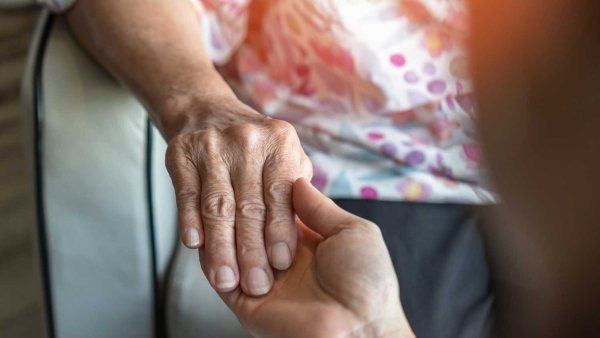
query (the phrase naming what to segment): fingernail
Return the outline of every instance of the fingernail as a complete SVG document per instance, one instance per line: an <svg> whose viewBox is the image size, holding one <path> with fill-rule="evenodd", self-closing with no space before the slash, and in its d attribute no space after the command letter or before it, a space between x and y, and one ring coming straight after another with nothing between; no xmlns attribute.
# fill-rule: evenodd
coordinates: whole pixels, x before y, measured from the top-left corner
<svg viewBox="0 0 600 338"><path fill-rule="evenodd" d="M230 267L226 266L221 266L217 270L215 278L215 287L221 290L225 290L234 287L236 284L236 279L235 275L233 271Z"/></svg>
<svg viewBox="0 0 600 338"><path fill-rule="evenodd" d="M184 237L186 246L194 248L199 247L200 243L200 238L198 230L195 228L189 228L185 231L185 235Z"/></svg>
<svg viewBox="0 0 600 338"><path fill-rule="evenodd" d="M280 270L284 270L288 268L291 264L291 255L290 250L286 243L282 242L278 242L271 246L271 258L272 264L274 268Z"/></svg>
<svg viewBox="0 0 600 338"><path fill-rule="evenodd" d="M247 280L248 284L247 286L249 291L251 295L258 296L268 293L271 288L271 284L269 278L264 270L258 267L254 267L249 271Z"/></svg>

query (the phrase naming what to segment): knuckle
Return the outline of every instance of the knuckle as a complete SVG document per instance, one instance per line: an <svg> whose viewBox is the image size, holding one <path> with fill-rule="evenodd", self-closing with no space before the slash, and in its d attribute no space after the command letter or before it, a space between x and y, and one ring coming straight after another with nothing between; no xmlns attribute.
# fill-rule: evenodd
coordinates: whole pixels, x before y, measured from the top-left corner
<svg viewBox="0 0 600 338"><path fill-rule="evenodd" d="M233 220L234 216L235 208L235 202L233 198L229 193L220 192L216 192L207 195L202 201L201 205L202 215L207 218L214 220L221 221L228 221Z"/></svg>
<svg viewBox="0 0 600 338"><path fill-rule="evenodd" d="M183 139L184 137L181 135L177 136L169 142L165 155L165 161L167 169L169 173L173 173L177 166L182 164L182 159L186 158L184 155L187 148L187 145Z"/></svg>
<svg viewBox="0 0 600 338"><path fill-rule="evenodd" d="M369 233L380 236L382 235L381 231L378 225L373 222L370 221L365 219L359 219L356 223L357 227L364 230Z"/></svg>
<svg viewBox="0 0 600 338"><path fill-rule="evenodd" d="M270 133L275 140L286 142L294 141L294 144L298 139L296 131L292 124L288 122L282 120L278 120L274 119L274 120L268 122L270 129Z"/></svg>
<svg viewBox="0 0 600 338"><path fill-rule="evenodd" d="M195 135L200 139L207 138L216 138L219 136L220 132L216 127L210 126L205 128L204 128L196 132L195 131Z"/></svg>
<svg viewBox="0 0 600 338"><path fill-rule="evenodd" d="M291 180L283 179L276 179L271 181L267 185L267 190L266 192L269 199L270 203L285 205L289 205L291 198L291 192L293 183Z"/></svg>
<svg viewBox="0 0 600 338"><path fill-rule="evenodd" d="M270 126L275 132L285 134L294 134L296 133L295 129L292 124L286 121L275 119L273 119L268 122Z"/></svg>
<svg viewBox="0 0 600 338"><path fill-rule="evenodd" d="M250 123L243 123L231 127L227 129L228 134L233 138L234 142L238 144L243 150L250 150L254 149L261 143L262 137L262 132L259 127L254 124Z"/></svg>
<svg viewBox="0 0 600 338"><path fill-rule="evenodd" d="M236 205L236 209L239 216L245 219L253 220L258 221L263 221L265 217L266 212L266 208L264 204L263 200L257 197L242 198Z"/></svg>
<svg viewBox="0 0 600 338"><path fill-rule="evenodd" d="M189 136L188 134L181 134L177 135L171 139L168 145L168 150L172 151L184 147L187 143Z"/></svg>
<svg viewBox="0 0 600 338"><path fill-rule="evenodd" d="M198 151L209 158L216 157L220 152L220 141L218 133L215 131L209 130L204 132L203 132L199 139L199 143L200 151Z"/></svg>
<svg viewBox="0 0 600 338"><path fill-rule="evenodd" d="M316 205L312 211L313 214L321 214L326 213L326 210L340 209L337 205L331 198L327 197L323 200L323 202Z"/></svg>
<svg viewBox="0 0 600 338"><path fill-rule="evenodd" d="M361 219L359 223L362 226L368 229L380 230L379 229L379 227L373 222L365 219Z"/></svg>

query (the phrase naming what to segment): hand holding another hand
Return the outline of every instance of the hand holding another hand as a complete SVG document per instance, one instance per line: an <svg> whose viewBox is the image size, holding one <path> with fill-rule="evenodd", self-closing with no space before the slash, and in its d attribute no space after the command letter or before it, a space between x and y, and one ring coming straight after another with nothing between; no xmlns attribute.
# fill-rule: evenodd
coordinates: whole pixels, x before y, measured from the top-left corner
<svg viewBox="0 0 600 338"><path fill-rule="evenodd" d="M204 267L208 280L217 291L224 292L236 289L239 284L246 294L257 296L269 292L273 279L272 267L278 270L285 270L291 265L296 251L297 233L292 206L292 184L299 177L311 178L312 174L312 165L303 150L295 130L289 123L265 117L233 97L203 102L191 108L201 111L194 120L188 119L168 144L166 164L175 188L179 215L180 233L183 243L190 248L198 248L202 246Z"/></svg>
<svg viewBox="0 0 600 338"><path fill-rule="evenodd" d="M305 179L300 179L293 185L293 203L298 216L299 242L295 260L289 270L276 272L273 289L263 297L250 297L238 289L219 294L253 336L265 337L414 337L400 304L398 284L391 260L378 227L339 208L332 201L321 194ZM202 267L206 274L210 273L210 260L201 255Z"/></svg>

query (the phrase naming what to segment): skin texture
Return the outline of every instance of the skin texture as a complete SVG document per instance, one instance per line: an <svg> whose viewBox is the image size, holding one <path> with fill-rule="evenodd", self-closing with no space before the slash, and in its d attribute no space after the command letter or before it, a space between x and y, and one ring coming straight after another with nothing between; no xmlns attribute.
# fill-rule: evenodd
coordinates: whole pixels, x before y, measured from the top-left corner
<svg viewBox="0 0 600 338"><path fill-rule="evenodd" d="M299 243L295 261L287 271L276 272L273 290L262 298L250 297L238 289L228 293L220 293L222 298L249 331L257 337L414 337L401 307L399 299L398 283L391 260L378 227L372 223L346 212L320 193L306 179L300 179L293 185L293 203L298 216ZM202 266L207 273L206 259L201 251L200 255Z"/></svg>
<svg viewBox="0 0 600 338"><path fill-rule="evenodd" d="M116 77L129 87L146 107L153 120L169 143L166 159L166 164L176 190L181 240L190 248L204 247L209 281L217 291L229 291L240 285L244 292L257 296L270 291L274 270L286 270L292 262L296 251L297 234L291 202L291 186L298 177L312 177L312 165L302 149L294 128L286 122L268 118L240 102L216 70L204 51L197 19L188 0L79 0L67 14L68 22L74 35L85 48Z"/></svg>
<svg viewBox="0 0 600 338"><path fill-rule="evenodd" d="M206 274L214 287L220 291L229 291L237 288L238 270L244 278L240 284L245 293L252 295L261 295L268 292L273 278L268 258L275 269L284 270L290 266L296 247L297 232L291 207L291 185L296 177L310 177L312 172L310 162L304 153L293 127L284 121L269 119L261 116L250 122L236 123L221 129L216 125L207 122L203 128L179 134L170 143L166 158L167 167L178 193L178 203L181 223L189 227L196 227L200 234L206 233L204 250ZM222 115L235 111L240 117L248 107L228 107L223 103L214 109L223 109Z"/></svg>

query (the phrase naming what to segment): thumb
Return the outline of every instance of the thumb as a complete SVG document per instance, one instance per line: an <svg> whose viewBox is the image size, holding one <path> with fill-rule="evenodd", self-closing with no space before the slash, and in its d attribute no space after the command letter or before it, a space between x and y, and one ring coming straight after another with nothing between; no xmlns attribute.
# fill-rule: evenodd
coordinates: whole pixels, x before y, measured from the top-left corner
<svg viewBox="0 0 600 338"><path fill-rule="evenodd" d="M311 229L326 238L331 236L348 227L356 221L356 217L337 206L333 201L325 196L320 192L305 178L298 178L293 185L293 204L295 212L303 223Z"/></svg>

